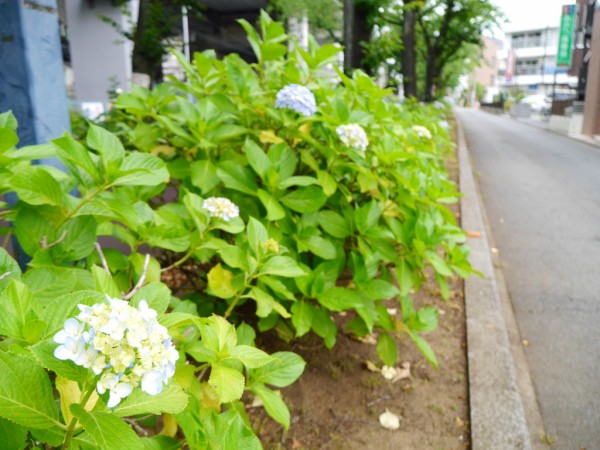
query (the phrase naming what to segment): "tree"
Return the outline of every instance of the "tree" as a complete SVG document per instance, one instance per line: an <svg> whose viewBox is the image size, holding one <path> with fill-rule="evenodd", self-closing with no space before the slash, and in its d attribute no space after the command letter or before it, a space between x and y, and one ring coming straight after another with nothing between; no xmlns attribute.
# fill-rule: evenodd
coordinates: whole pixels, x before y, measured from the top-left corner
<svg viewBox="0 0 600 450"><path fill-rule="evenodd" d="M313 31L313 35L323 31L332 42L342 43L342 37L341 33L343 20L341 12L342 6L342 0L271 0L269 6L269 12L279 20L291 18L299 18L306 16Z"/></svg>
<svg viewBox="0 0 600 450"><path fill-rule="evenodd" d="M132 0L118 0L114 2L115 6L121 7L123 11L129 18L129 30L123 29L120 24L103 15L101 19L110 24L123 36L133 42L132 63L132 71L150 75L151 85L163 80L162 63L163 57L167 54L169 45L168 39L174 35L179 34L182 17L181 11L183 6L188 7L191 15L200 16L203 7L199 0L138 0L138 19L135 23L131 18L129 4Z"/></svg>
<svg viewBox="0 0 600 450"><path fill-rule="evenodd" d="M459 76L468 72L466 64L461 72L460 63L468 56L474 56L472 49L467 51L466 47L475 46L479 49L483 44L481 37L482 32L500 21L502 16L496 7L484 0L405 0L401 2L389 0L375 19L377 32L374 40L370 46L370 56L379 64L384 64L402 75L405 97L416 97L429 102L442 94L445 88L457 83Z"/></svg>
<svg viewBox="0 0 600 450"><path fill-rule="evenodd" d="M482 32L498 22L500 14L495 6L484 0L443 0L441 1L428 1L425 7L419 10L417 17L420 33L423 39L426 66L424 96L424 101L432 101L436 94L436 87L442 87L444 67L458 57L462 48L466 45L473 44L481 47L483 43L481 37Z"/></svg>

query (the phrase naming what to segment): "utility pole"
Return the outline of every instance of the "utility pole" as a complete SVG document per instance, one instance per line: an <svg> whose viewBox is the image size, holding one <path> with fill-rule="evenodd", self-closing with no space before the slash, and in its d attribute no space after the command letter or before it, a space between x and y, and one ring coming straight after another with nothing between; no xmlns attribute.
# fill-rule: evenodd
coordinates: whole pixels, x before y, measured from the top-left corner
<svg viewBox="0 0 600 450"><path fill-rule="evenodd" d="M588 8L588 13L593 15L593 26L591 31L590 54L588 64L585 88L585 101L584 105L583 134L590 136L600 134L600 3L596 1Z"/></svg>

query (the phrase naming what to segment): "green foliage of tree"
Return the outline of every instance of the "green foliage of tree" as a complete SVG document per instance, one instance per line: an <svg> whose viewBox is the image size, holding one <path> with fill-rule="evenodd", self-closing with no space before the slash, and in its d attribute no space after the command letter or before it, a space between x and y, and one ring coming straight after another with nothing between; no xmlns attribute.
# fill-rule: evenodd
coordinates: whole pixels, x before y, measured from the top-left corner
<svg viewBox="0 0 600 450"><path fill-rule="evenodd" d="M342 42L342 37L341 32L343 25L343 20L342 11L343 5L341 0L271 0L269 7L270 12L274 13L281 19L296 18L307 17L313 34L317 34L321 31L325 32L332 42Z"/></svg>
<svg viewBox="0 0 600 450"><path fill-rule="evenodd" d="M370 64L378 64L386 66L391 74L401 74L404 79L405 95L414 96L426 101L431 101L445 93L446 88L455 86L461 74L467 73L473 62L479 59L474 48L481 48L483 44L481 34L502 20L502 14L495 6L486 1L478 0L406 0L402 3L389 1L376 18L377 33L369 47ZM416 78L416 86L410 84ZM471 63L464 63L468 57ZM415 27L411 26L414 19Z"/></svg>

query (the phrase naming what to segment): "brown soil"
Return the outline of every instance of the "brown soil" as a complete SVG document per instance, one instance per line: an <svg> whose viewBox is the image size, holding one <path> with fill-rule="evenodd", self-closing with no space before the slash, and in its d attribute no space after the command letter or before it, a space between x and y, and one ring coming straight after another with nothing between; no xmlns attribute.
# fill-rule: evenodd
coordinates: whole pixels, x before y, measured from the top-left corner
<svg viewBox="0 0 600 450"><path fill-rule="evenodd" d="M335 347L330 351L324 348L320 339L311 335L289 345L271 341L268 350L286 349L300 354L307 362L306 370L298 382L283 390L282 394L291 411L291 425L288 432L269 418L262 408L250 408L248 414L266 449L311 449L378 450L463 449L470 448L468 414L468 386L465 341L465 324L463 282L456 279L451 285L452 295L447 303L442 300L434 283L427 283L414 298L415 306L437 305L440 309L440 324L437 330L425 336L437 355L440 367L438 372L431 367L407 337L398 339L399 362L410 362L412 375L395 383L388 381L379 373L368 371L366 361L379 362L374 345L360 342L343 333L339 334ZM381 428L378 416L387 409L400 417L400 429L393 431ZM457 163L454 159L447 164L451 175L457 183ZM337 317L341 327L350 317Z"/></svg>

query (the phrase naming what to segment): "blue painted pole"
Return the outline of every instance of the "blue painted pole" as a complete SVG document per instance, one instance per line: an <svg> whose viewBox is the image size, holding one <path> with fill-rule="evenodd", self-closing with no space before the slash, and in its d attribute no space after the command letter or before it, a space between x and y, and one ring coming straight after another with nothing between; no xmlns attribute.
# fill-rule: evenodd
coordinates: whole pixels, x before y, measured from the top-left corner
<svg viewBox="0 0 600 450"><path fill-rule="evenodd" d="M61 50L57 7L56 0L0 0L0 113L11 109L19 123L18 134L20 139L19 146L31 145L44 143L70 129L66 90L64 78L64 68ZM15 256L22 267L28 262L28 256L24 254L18 245L14 245ZM42 160L38 162L65 169L58 160ZM15 196L8 196L7 201L13 204L17 201Z"/></svg>

